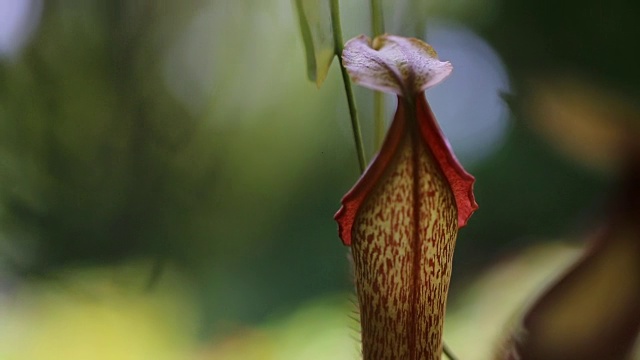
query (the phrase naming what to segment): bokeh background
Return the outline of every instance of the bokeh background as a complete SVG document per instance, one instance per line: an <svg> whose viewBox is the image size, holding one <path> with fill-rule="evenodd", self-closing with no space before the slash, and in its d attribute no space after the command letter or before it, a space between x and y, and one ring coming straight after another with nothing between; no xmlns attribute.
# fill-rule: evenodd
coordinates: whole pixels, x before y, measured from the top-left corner
<svg viewBox="0 0 640 360"><path fill-rule="evenodd" d="M341 198L359 176L340 73L334 63L321 89L306 78L304 50L292 1L0 0L0 359L357 359L359 353L347 248L342 247L332 218ZM385 21L388 33L425 38L455 68L451 78L426 94L459 159L476 178L476 197L481 207L458 237L445 339L462 359L488 359L519 311L550 279L577 257L592 226L605 216L601 207L615 187L619 158L617 146L628 123L639 119L640 67L636 66L639 6L632 1L473 0L385 1ZM369 7L365 0L342 1L345 38L370 32ZM356 89L368 154L372 157L371 91ZM389 98L386 110L392 115L395 99Z"/></svg>

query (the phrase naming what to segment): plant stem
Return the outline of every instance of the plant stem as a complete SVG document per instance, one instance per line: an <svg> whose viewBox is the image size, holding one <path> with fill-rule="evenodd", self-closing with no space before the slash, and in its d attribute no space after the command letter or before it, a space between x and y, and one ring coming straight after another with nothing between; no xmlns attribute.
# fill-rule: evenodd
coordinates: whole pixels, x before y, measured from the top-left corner
<svg viewBox="0 0 640 360"><path fill-rule="evenodd" d="M367 163L366 161L360 126L355 102L355 98L347 71L342 62L343 40L340 17L339 0L330 0L332 27L335 46L335 53L338 58L350 113L352 129L359 163L360 171L364 172Z"/></svg>
<svg viewBox="0 0 640 360"><path fill-rule="evenodd" d="M374 37L380 35L384 33L384 22L382 6L380 0L370 0L371 16L372 33Z"/></svg>
<svg viewBox="0 0 640 360"><path fill-rule="evenodd" d="M374 150L377 151L381 148L384 137L385 130L384 115L385 110L384 103L384 94L379 91L375 91L373 97L374 131ZM381 0L370 0L371 18L371 27L373 37L376 37L384 33L384 21Z"/></svg>
<svg viewBox="0 0 640 360"><path fill-rule="evenodd" d="M443 351L446 357L451 360L457 360L457 358L453 353L451 349L445 344L447 343L443 343Z"/></svg>

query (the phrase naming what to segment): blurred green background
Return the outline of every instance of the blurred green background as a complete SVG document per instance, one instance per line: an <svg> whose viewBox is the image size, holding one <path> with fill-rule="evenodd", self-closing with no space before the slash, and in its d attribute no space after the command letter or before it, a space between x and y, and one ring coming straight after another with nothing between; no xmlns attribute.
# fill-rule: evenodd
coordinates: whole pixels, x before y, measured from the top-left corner
<svg viewBox="0 0 640 360"><path fill-rule="evenodd" d="M357 324L348 319L353 310L348 254L338 238L333 217L341 198L359 176L339 70L334 63L321 90L307 80L303 46L291 0L250 1L0 0L0 359L357 359ZM403 0L384 3L387 32L426 38L455 69L451 79L426 94L456 153L476 179L476 195L480 208L458 238L446 332L449 343L462 358L486 358L497 343L507 320L543 283L573 258L615 179L616 145L623 123L637 120L640 72L636 62L638 4L630 1ZM345 38L369 32L368 5L364 0L342 1ZM371 92L356 88L366 144L372 144ZM393 98L386 109L393 113Z"/></svg>

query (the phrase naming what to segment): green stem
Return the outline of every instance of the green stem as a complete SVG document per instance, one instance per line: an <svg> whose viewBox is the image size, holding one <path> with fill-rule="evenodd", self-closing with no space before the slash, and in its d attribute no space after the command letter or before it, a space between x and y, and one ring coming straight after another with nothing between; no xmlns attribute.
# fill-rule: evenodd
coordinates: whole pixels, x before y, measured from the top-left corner
<svg viewBox="0 0 640 360"><path fill-rule="evenodd" d="M384 102L384 96L382 92L376 91L375 90L373 100L374 128L374 150L377 151L381 148L384 137L385 129L384 115L385 111ZM374 38L384 33L384 21L381 0L370 0L372 34Z"/></svg>
<svg viewBox="0 0 640 360"><path fill-rule="evenodd" d="M457 360L457 358L453 353L451 349L445 344L447 343L443 343L443 351L447 358L451 360Z"/></svg>
<svg viewBox="0 0 640 360"><path fill-rule="evenodd" d="M349 76L343 64L341 55L343 51L343 39L340 18L339 0L330 0L332 25L335 47L335 53L339 61L350 114L352 128L360 170L363 173L367 164L366 160L360 126L355 102L355 98L349 77Z"/></svg>
<svg viewBox="0 0 640 360"><path fill-rule="evenodd" d="M378 36L383 34L385 30L384 29L384 23L383 12L381 2L381 0L370 0L372 32L373 36Z"/></svg>

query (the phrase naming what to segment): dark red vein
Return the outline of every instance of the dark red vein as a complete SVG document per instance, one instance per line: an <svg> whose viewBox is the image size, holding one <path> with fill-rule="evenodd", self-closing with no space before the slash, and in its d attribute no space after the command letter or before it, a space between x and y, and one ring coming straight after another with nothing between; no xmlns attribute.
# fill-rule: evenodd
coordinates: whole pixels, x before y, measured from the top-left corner
<svg viewBox="0 0 640 360"><path fill-rule="evenodd" d="M407 123L410 133L411 150L413 173L413 181L412 185L413 189L413 237L411 245L413 257L412 262L410 303L411 314L409 322L410 334L408 334L409 360L417 360L417 340L418 325L416 321L416 317L418 304L418 293L420 277L420 259L421 255L420 236L420 209L421 205L420 186L420 147L421 142L418 136L419 133L416 118L416 113L413 107L407 105Z"/></svg>

